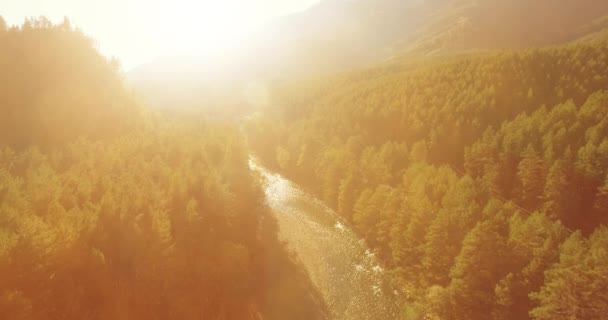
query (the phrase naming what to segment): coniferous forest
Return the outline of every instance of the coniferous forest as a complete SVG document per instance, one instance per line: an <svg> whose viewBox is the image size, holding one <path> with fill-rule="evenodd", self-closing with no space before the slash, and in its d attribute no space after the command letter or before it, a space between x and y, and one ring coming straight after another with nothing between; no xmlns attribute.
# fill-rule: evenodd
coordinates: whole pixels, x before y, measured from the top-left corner
<svg viewBox="0 0 608 320"><path fill-rule="evenodd" d="M402 314L405 319L603 319L608 313L608 37L599 36L559 46L513 52L492 52L423 58L416 61L398 62L329 77L277 86L274 105L247 126L253 149L268 165L301 184L345 218L388 267L406 303Z"/></svg>
<svg viewBox="0 0 608 320"><path fill-rule="evenodd" d="M66 22L58 26L42 19L27 21L23 26L0 30L0 60L2 64L0 103L1 148L0 153L0 314L2 319L320 319L325 317L325 306L306 274L277 238L277 226L264 203L260 182L249 169L247 150L237 128L190 117L166 118L140 106L124 86L115 65L98 54L89 39Z"/></svg>
<svg viewBox="0 0 608 320"><path fill-rule="evenodd" d="M525 1L471 0L321 0L253 31L254 40L202 62L174 57L140 64L127 71L119 59L102 52L103 45L67 18L59 22L41 16L13 26L0 16L0 319L14 320L171 320L395 320L608 320L608 3L594 0ZM188 43L203 42L202 31L179 30ZM167 17L167 34L179 38ZM220 40L231 36L216 27ZM189 0L179 3L195 12Z"/></svg>

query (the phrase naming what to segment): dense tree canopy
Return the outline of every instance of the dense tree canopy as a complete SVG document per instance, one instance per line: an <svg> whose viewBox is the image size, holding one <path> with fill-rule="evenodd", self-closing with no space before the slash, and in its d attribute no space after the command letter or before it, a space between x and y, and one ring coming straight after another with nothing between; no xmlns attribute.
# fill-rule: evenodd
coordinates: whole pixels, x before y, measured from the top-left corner
<svg viewBox="0 0 608 320"><path fill-rule="evenodd" d="M95 139L102 137L117 136L139 123L141 108L135 103L123 84L116 61L108 61L96 51L93 41L71 26L68 20L56 26L43 17L39 19L27 20L21 27L12 27L0 32L0 102L0 144L20 148L26 147L33 144L43 146L60 144L74 139L80 135Z"/></svg>
<svg viewBox="0 0 608 320"><path fill-rule="evenodd" d="M170 120L140 106L124 86L116 61L108 61L96 51L94 43L66 21L57 26L44 18L28 20L20 27L10 27L0 18L0 235L0 314L11 319L326 319L326 307L307 275L278 240L276 223L265 204L259 178L248 168L249 146L266 164L302 185L342 215L392 274L398 295L406 302L402 315L405 319L601 319L608 311L608 38L601 32L577 42L543 49L418 58L328 77L277 86L265 111L245 124L248 146L235 126L195 116L173 115Z"/></svg>
<svg viewBox="0 0 608 320"><path fill-rule="evenodd" d="M115 67L98 54L88 39L65 23L58 26L41 19L28 21L23 26L7 29L0 24L0 83L0 314L3 319L320 319L326 318L325 305L306 274L278 240L276 223L265 204L259 178L249 168L247 151L237 128L192 117L168 120L138 106L124 88Z"/></svg>
<svg viewBox="0 0 608 320"><path fill-rule="evenodd" d="M608 77L608 38L600 36L561 46L515 52L473 53L449 57L414 59L321 79L298 82L276 88L272 104L263 115L248 124L250 144L265 162L304 186L345 217L391 270L407 304L402 316L407 319L599 319L607 307L605 267L599 267L606 252L604 224L608 223L607 189L608 159Z"/></svg>

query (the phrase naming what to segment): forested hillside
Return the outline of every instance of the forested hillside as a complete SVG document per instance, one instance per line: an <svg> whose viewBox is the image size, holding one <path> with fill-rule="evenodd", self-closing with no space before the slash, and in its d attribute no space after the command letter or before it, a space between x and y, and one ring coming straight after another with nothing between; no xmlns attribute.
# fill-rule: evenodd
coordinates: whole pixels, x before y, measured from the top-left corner
<svg viewBox="0 0 608 320"><path fill-rule="evenodd" d="M392 272L406 306L401 315L406 319L603 319L608 312L608 248L608 39L600 33L589 39L561 46L515 52L477 53L415 59L322 79L295 82L276 88L271 106L246 126L252 147L263 161L308 189L346 218Z"/></svg>
<svg viewBox="0 0 608 320"><path fill-rule="evenodd" d="M19 148L34 144L45 146L60 144L80 136L95 138L121 135L129 128L139 125L140 111L123 85L117 70L119 64L115 61L107 62L96 50L91 39L84 37L80 31L74 31L67 19L60 25L53 25L47 18L28 20L19 28L7 27L5 23L0 23L0 84L0 144Z"/></svg>
<svg viewBox="0 0 608 320"><path fill-rule="evenodd" d="M0 23L0 252L0 318L6 319L324 319L326 315L324 303L304 272L278 241L276 222L264 203L259 179L249 170L247 150L236 128L196 118L167 120L134 103L114 65L98 54L91 41L68 24L54 25L42 18L26 21L22 26L9 28Z"/></svg>
<svg viewBox="0 0 608 320"><path fill-rule="evenodd" d="M608 1L587 0L383 0L323 0L304 11L285 16L256 30L251 30L250 38L239 42L231 49L221 50L203 57L164 57L137 67L128 73L128 79L149 106L167 110L184 109L196 109L222 118L252 113L261 102L251 99L252 88L264 90L276 81L291 81L300 77L327 75L392 60L410 60L417 57L458 54L464 52L537 47L569 41L585 36L593 37L608 26Z"/></svg>
<svg viewBox="0 0 608 320"><path fill-rule="evenodd" d="M534 1L522 0L442 0L442 5L429 16L413 36L400 42L402 50L430 54L479 49L505 49L526 48L563 43L608 27L608 2L593 0L538 0Z"/></svg>

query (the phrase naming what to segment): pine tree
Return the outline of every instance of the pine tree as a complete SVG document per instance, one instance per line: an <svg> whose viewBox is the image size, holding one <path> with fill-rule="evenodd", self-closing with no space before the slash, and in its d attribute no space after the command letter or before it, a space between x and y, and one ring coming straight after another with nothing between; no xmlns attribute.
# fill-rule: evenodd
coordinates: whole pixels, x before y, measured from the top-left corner
<svg viewBox="0 0 608 320"><path fill-rule="evenodd" d="M548 214L560 218L562 218L566 216L568 212L568 202L569 196L568 196L570 184L568 180L567 174L564 162L558 159L552 166L548 173L543 196L544 203L543 206L543 211Z"/></svg>
<svg viewBox="0 0 608 320"><path fill-rule="evenodd" d="M541 320L558 320L583 319L584 312L582 302L583 297L586 293L584 289L586 284L590 282L582 264L588 251L588 244L580 232L575 232L568 238L560 248L560 261L545 273L545 283L539 292L531 294L531 297L539 302L539 306L531 311L530 314L534 319Z"/></svg>
<svg viewBox="0 0 608 320"><path fill-rule="evenodd" d="M453 313L441 315L446 319L473 319L486 317L492 313L496 307L494 292L497 282L508 274L509 258L505 234L506 224L502 216L496 216L492 219L481 222L469 232L463 242L461 251L457 258L454 266L450 272L451 282L449 288L453 301Z"/></svg>
<svg viewBox="0 0 608 320"><path fill-rule="evenodd" d="M545 181L545 165L543 160L538 155L532 145L528 145L528 146L522 155L522 159L518 166L517 176L519 181L519 197L522 205L530 210L533 210L537 208L541 202Z"/></svg>
<svg viewBox="0 0 608 320"><path fill-rule="evenodd" d="M7 26L6 22L2 16L0 14L0 35L5 32L7 31Z"/></svg>
<svg viewBox="0 0 608 320"><path fill-rule="evenodd" d="M608 224L608 174L603 185L603 186L598 189L593 209L593 216L595 225L604 224Z"/></svg>

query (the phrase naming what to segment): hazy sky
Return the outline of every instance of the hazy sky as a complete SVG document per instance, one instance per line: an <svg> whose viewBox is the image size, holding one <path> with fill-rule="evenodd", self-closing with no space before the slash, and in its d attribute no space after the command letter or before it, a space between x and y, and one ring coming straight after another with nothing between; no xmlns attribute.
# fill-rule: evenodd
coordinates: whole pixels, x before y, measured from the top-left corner
<svg viewBox="0 0 608 320"><path fill-rule="evenodd" d="M253 27L280 15L305 9L319 0L137 0L0 0L1 14L9 24L21 24L25 17L45 15L53 21L58 23L66 16L87 34L97 40L99 49L106 55L119 57L125 70L160 56L190 52L203 52L212 48L227 46L237 42L239 37Z"/></svg>

